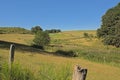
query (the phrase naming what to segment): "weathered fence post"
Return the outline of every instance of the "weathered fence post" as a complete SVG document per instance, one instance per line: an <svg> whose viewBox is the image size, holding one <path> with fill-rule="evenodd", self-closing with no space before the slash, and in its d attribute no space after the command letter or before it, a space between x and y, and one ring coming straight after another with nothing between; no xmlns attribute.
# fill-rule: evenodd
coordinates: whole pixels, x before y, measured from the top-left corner
<svg viewBox="0 0 120 80"><path fill-rule="evenodd" d="M12 63L14 62L14 58L15 46L14 44L11 44L10 48L9 57L9 67L11 68Z"/></svg>
<svg viewBox="0 0 120 80"><path fill-rule="evenodd" d="M84 69L77 65L74 67L74 70L72 80L85 80L86 78L87 73L87 69Z"/></svg>

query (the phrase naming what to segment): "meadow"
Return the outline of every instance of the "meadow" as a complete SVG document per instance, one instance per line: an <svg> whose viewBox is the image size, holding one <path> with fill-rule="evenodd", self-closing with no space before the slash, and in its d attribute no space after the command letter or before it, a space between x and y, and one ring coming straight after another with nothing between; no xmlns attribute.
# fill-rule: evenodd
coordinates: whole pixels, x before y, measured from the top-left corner
<svg viewBox="0 0 120 80"><path fill-rule="evenodd" d="M88 70L87 79L85 80L119 80L120 78L120 48L116 48L112 46L107 46L103 45L100 39L96 38L96 31L63 31L65 32L50 34L51 40L51 42L49 46L45 47L45 51L32 51L36 49L34 49L29 51L20 50L16 49L15 56L15 64L20 64L22 68L26 68L30 70L34 75L35 78L36 76L36 80L71 80L72 76L73 69L74 65L78 64L84 68L87 68ZM0 41L12 42L26 45L30 46L35 35L27 34L0 34ZM4 64L8 62L9 52L9 48L3 48L1 44L0 47L0 60L1 64ZM66 57L66 56L55 53L58 50L67 51L71 50L78 54L78 57ZM84 34L84 32L88 33L90 36L89 38L85 38L83 34Z"/></svg>
<svg viewBox="0 0 120 80"><path fill-rule="evenodd" d="M71 50L78 54L79 58L82 58L97 62L101 63L105 63L116 66L120 66L120 56L119 58L120 54L119 55L120 51L120 48L116 48L112 46L108 46L103 44L102 41L102 39L98 39L96 36L96 31L68 31L66 32L54 34L51 34L52 41L51 44L55 45L55 47L53 46L50 50L56 51L57 50L62 50L64 51L69 50L67 51ZM89 37L85 38L87 37L84 37L84 33L88 33L89 35Z"/></svg>

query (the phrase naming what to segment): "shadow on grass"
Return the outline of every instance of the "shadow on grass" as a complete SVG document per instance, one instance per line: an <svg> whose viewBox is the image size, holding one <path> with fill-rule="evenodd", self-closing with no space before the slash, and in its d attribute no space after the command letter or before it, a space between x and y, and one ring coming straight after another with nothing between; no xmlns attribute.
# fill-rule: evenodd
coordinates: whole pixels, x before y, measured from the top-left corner
<svg viewBox="0 0 120 80"><path fill-rule="evenodd" d="M71 50L69 51L58 50L55 52L58 56L59 55L66 57L78 57L78 54Z"/></svg>
<svg viewBox="0 0 120 80"><path fill-rule="evenodd" d="M0 39L0 48L5 49L9 49L11 44L14 44L15 46L15 48L16 50L24 52L24 51L31 52L35 52L39 53L40 52L44 52L44 50L39 48L35 48L34 46L30 46L22 44L12 42L2 41Z"/></svg>
<svg viewBox="0 0 120 80"><path fill-rule="evenodd" d="M41 47L37 46L32 45L34 46L31 46L23 44L16 43L12 42L2 41L0 39L0 47L1 49L5 49L9 50L10 49L10 45L13 44L15 45L15 50L17 51L21 51L19 52L25 53L29 52L34 53L46 54L50 54L58 56L69 57L77 57L77 55L72 51L65 51L59 50L55 52L51 52L43 51L45 50ZM0 56L0 58L1 58L1 57Z"/></svg>
<svg viewBox="0 0 120 80"><path fill-rule="evenodd" d="M2 58L0 55L0 60L1 62L1 58Z"/></svg>

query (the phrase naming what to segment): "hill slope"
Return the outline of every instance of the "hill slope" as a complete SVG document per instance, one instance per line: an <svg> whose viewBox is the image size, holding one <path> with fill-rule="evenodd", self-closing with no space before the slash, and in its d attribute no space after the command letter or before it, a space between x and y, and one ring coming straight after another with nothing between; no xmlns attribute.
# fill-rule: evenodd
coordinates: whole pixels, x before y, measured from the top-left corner
<svg viewBox="0 0 120 80"><path fill-rule="evenodd" d="M83 34L85 31L82 32L80 31L75 32L77 31L71 32L73 31L66 31L68 32L64 32L55 34L50 34L52 40L51 45L56 45L47 49L53 51L60 49L73 50L78 50L82 51L78 54L82 54L81 57L73 58L57 56L43 52L39 51L37 52L31 51L33 50L28 51L20 50L16 50L15 55L15 63L20 63L23 67L27 67L28 68L35 73L37 77L38 76L40 75L39 72L40 70L49 71L46 73L51 73L51 75L48 75L52 77L52 75L59 74L59 69L60 71L62 66L63 68L61 72L68 69L64 66L70 67L70 72L72 73L73 71L73 66L77 64L81 65L83 67L88 69L88 71L87 80L119 80L120 78L120 69L118 65L118 67L107 65L105 61L104 63L106 64L100 63L98 63L89 61L89 59L85 60L84 54L86 56L96 55L91 57L93 58L99 56L100 52L103 56L106 55L106 56L110 55L111 59L114 57L116 57L115 61L116 60L119 61L119 54L115 54L111 56L111 54L117 50L120 51L119 49L115 49L114 47L108 46L109 49L107 49L107 47L99 43L101 42L95 38L92 38L92 40L88 38L83 38ZM26 34L27 35L19 34L0 34L0 40L5 41L13 42L27 45L29 44L28 42L32 40L34 37L34 35ZM2 62L2 63L7 62L8 62L9 50L8 48L2 48L0 47L0 58ZM95 35L95 31L93 32L89 32L89 31L87 33ZM72 74L70 74L69 79L70 80L71 80L71 78ZM60 76L63 77L64 73ZM59 45L63 46L61 47L57 46ZM0 44L0 46L4 46L1 44ZM99 44L98 46L95 44ZM113 64L112 61L111 64ZM15 36L17 37L14 37ZM79 42L76 42L77 41ZM101 58L100 59L101 61ZM119 66L119 63L118 64ZM49 72L50 71L52 72Z"/></svg>
<svg viewBox="0 0 120 80"><path fill-rule="evenodd" d="M38 75L40 74L36 74L40 71L41 67L46 70L49 68L52 69L55 67L51 67L49 66L54 65L56 67L55 70L57 72L53 72L54 74L58 74L59 69L63 66L68 66L71 68L71 74L72 72L73 66L77 64L81 65L83 67L88 69L88 71L87 80L119 80L120 78L119 74L120 75L119 71L120 73L120 68L114 67L115 66L110 66L103 64L96 63L88 61L83 59L69 58L55 56L46 54L39 52L39 55L38 53L24 52L25 51L21 52L16 51L15 54L15 63L19 63L22 64L23 67L27 67L28 68L32 71L37 75ZM8 52L10 51L6 50L0 49L0 56L2 56L2 59L6 60L7 62L8 60ZM63 70L67 68L64 67L63 69ZM48 74L50 70L51 71L50 69L48 72ZM71 75L72 77L72 74Z"/></svg>
<svg viewBox="0 0 120 80"><path fill-rule="evenodd" d="M23 34L27 34L32 33L30 31L23 28L17 27L0 27L0 34L7 34L14 33Z"/></svg>

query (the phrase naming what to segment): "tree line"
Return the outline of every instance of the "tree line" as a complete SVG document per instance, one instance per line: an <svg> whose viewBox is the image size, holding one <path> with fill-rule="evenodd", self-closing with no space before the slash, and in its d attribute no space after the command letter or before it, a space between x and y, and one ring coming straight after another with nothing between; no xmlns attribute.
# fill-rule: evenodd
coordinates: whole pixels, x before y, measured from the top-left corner
<svg viewBox="0 0 120 80"><path fill-rule="evenodd" d="M47 31L49 33L58 33L62 31L59 29L52 29L50 30L44 30Z"/></svg>
<svg viewBox="0 0 120 80"><path fill-rule="evenodd" d="M18 27L0 27L0 34L10 34L11 32L11 34L15 33L22 34L33 34L40 30L41 31L42 31L44 30L40 27L42 26L35 26L30 29L32 30L29 30L24 28ZM52 29L50 30L45 30L46 32L51 33L58 33L62 31L59 29Z"/></svg>

